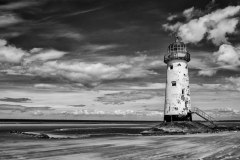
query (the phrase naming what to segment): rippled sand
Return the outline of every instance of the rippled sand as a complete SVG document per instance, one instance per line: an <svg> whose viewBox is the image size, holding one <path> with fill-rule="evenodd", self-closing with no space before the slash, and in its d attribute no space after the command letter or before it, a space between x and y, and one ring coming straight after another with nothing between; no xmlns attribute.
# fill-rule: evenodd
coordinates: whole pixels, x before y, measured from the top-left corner
<svg viewBox="0 0 240 160"><path fill-rule="evenodd" d="M179 159L186 160L205 159L209 160L214 159L240 159L240 132L224 132L226 133L202 134L187 135L165 136L126 136L85 138L65 139L38 139L23 137L19 135L12 134L10 135L2 133L0 139L1 144L0 151L0 159L3 160L13 159L14 160L19 159L50 160L92 160L110 160L114 159L123 160L127 160L131 159L136 160L160 160L158 159L171 160Z"/></svg>

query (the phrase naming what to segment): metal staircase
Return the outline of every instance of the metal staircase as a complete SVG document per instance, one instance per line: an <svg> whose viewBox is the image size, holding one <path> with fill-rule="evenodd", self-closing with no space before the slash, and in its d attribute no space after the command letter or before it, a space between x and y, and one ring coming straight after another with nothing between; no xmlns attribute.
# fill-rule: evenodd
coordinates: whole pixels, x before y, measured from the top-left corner
<svg viewBox="0 0 240 160"><path fill-rule="evenodd" d="M215 126L217 125L213 123L216 122L216 120L212 117L207 114L203 111L196 107L193 107L191 112L196 114L201 117Z"/></svg>

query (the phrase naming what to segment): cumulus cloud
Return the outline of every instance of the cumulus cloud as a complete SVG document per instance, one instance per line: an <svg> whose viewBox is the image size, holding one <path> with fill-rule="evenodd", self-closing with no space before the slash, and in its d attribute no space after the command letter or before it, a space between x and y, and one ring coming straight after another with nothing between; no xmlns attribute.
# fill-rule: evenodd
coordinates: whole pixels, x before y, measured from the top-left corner
<svg viewBox="0 0 240 160"><path fill-rule="evenodd" d="M179 29L181 25L182 27L183 23L179 22L178 22L176 23L172 25L171 25L167 23L162 25L162 26L166 32L167 30L168 32L168 30L173 32L177 32Z"/></svg>
<svg viewBox="0 0 240 160"><path fill-rule="evenodd" d="M26 63L38 60L45 61L56 59L58 59L62 57L66 54L67 54L67 52L59 51L52 49L48 49L36 48L32 48L34 49L30 50L31 53L35 53L35 54L29 57L25 58L25 62L28 62Z"/></svg>
<svg viewBox="0 0 240 160"><path fill-rule="evenodd" d="M222 86L227 89L229 89L236 90L240 92L240 77L228 77L230 78L225 78L225 82L226 80L227 84L223 85Z"/></svg>
<svg viewBox="0 0 240 160"><path fill-rule="evenodd" d="M8 45L7 46L7 41L2 39L0 39L0 62L18 63L20 63L22 60L24 56L28 55L28 53L20 48L14 47L16 46Z"/></svg>
<svg viewBox="0 0 240 160"><path fill-rule="evenodd" d="M18 48L12 45L8 45L6 40L2 39L0 39L0 62L14 63L18 63L18 64L24 61L26 63L39 60L42 61L46 61L56 59L58 59L64 56L68 52L57 51L59 50L50 49L34 48L29 51L26 51L20 48Z"/></svg>
<svg viewBox="0 0 240 160"><path fill-rule="evenodd" d="M4 62L15 63L19 63L19 65L9 66L6 70L6 68L0 71L6 74L19 75L38 76L44 78L51 78L63 82L68 82L70 81L86 87L93 87L98 85L104 81L113 80L131 79L138 78L142 78L151 76L155 76L157 73L153 70L162 66L165 64L159 58L158 56L152 56L142 55L135 57L129 57L125 56L122 60L116 63L109 62L103 63L97 63L79 62L71 60L63 60L53 61L53 59L59 59L68 53L51 49L34 48L29 51L24 51L20 49L13 46L7 45L5 40L1 40L0 43L0 57L0 61ZM35 87L38 88L53 88L55 87L45 84L36 84ZM109 45L107 48L106 46L102 48L98 48L97 50L109 49Z"/></svg>
<svg viewBox="0 0 240 160"><path fill-rule="evenodd" d="M193 15L194 7L192 7L183 11L183 15L188 19L191 19Z"/></svg>
<svg viewBox="0 0 240 160"><path fill-rule="evenodd" d="M32 114L35 116L41 116L45 114L41 111L40 110L36 110L35 112L34 110Z"/></svg>
<svg viewBox="0 0 240 160"><path fill-rule="evenodd" d="M31 63L27 63L21 67L17 66L13 66L7 69L1 71L6 74L39 76L45 78L51 78L65 82L69 82L69 81L83 85L86 87L92 87L96 86L105 81L112 80L120 80L127 79L142 78L151 76L155 76L157 73L151 69L154 69L164 64L159 60L151 60L147 58L146 59L141 57L142 58L135 58L129 59L124 63L113 64L93 63L65 61L46 61L48 62L40 61Z"/></svg>
<svg viewBox="0 0 240 160"><path fill-rule="evenodd" d="M200 70L198 73L199 76L212 76L216 74L217 70L211 69L207 69L203 70Z"/></svg>
<svg viewBox="0 0 240 160"><path fill-rule="evenodd" d="M178 17L178 16L174 14L175 15L171 15L166 19L170 21Z"/></svg>
<svg viewBox="0 0 240 160"><path fill-rule="evenodd" d="M64 79L74 82L78 82L82 84L96 86L94 85L98 85L101 81L107 80L124 79L138 78L145 77L149 75L155 73L152 71L144 70L144 69L127 64L108 65L100 63L93 64L89 63L81 62L64 62L51 61L40 64L32 64L24 70L25 73L29 73L43 77L63 78Z"/></svg>
<svg viewBox="0 0 240 160"><path fill-rule="evenodd" d="M129 92L122 92L110 94L106 94L102 97L98 97L97 101L104 102L102 103L109 104L123 104L125 102L129 101L133 101L145 99L150 99L157 96L161 96L161 94L157 91L133 91Z"/></svg>
<svg viewBox="0 0 240 160"><path fill-rule="evenodd" d="M207 38L210 40L212 40L214 44L218 45L221 43L226 43L227 41L226 34L228 33L229 34L234 32L236 27L237 22L238 24L238 19L233 18L229 18L237 14L240 10L240 6L229 6L224 9L220 9L213 12L197 19L193 19L179 28L178 35L186 42L196 43L202 40L203 39L205 34L207 33L209 34ZM209 23L214 23L214 25L209 26Z"/></svg>
<svg viewBox="0 0 240 160"><path fill-rule="evenodd" d="M229 43L227 39L226 34L234 33L236 28L236 26L239 20L235 18L231 18L233 19L225 19L221 21L217 24L212 24L214 25L209 27L214 28L208 31L208 34L207 39L212 40L212 42L216 45L218 45L224 43L228 44ZM207 25L210 25L206 23L204 23ZM214 21L213 23L215 23Z"/></svg>
<svg viewBox="0 0 240 160"><path fill-rule="evenodd" d="M240 49L228 44L222 44L219 48L219 50L215 52L210 56L206 57L206 58L201 60L199 59L192 59L190 67L192 67L200 70L198 73L198 75L203 76L212 76L216 74L218 70L225 69L223 70L228 70L239 71L240 61Z"/></svg>
<svg viewBox="0 0 240 160"><path fill-rule="evenodd" d="M213 57L215 62L218 63L230 65L235 66L239 66L240 64L240 50L239 48L235 48L231 45L224 44L220 46L219 51L213 53Z"/></svg>
<svg viewBox="0 0 240 160"><path fill-rule="evenodd" d="M192 19L186 23L181 25L180 26L180 22L172 25L166 24L163 27L168 30L174 31L178 30L178 36L182 38L186 43L197 43L201 41L205 36L207 33L207 39L212 41L215 45L219 45L223 43L229 43L227 39L226 34L232 34L235 32L236 26L239 20L237 18L233 18L240 10L240 6L229 6L223 9L219 9L215 11L205 15L199 18ZM184 11L184 15L189 19L192 15L193 10L194 12L194 8L191 8Z"/></svg>

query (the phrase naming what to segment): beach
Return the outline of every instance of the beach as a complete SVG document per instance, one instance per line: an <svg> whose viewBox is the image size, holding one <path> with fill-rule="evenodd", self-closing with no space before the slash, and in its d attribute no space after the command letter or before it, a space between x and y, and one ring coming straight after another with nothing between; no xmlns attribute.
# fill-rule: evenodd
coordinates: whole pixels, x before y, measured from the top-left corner
<svg viewBox="0 0 240 160"><path fill-rule="evenodd" d="M160 159L169 160L178 159L191 160L204 159L209 160L214 159L240 159L240 136L239 132L206 133L202 134L177 135L157 136L144 136L133 133L137 130L143 130L152 125L148 124L91 124L64 124L37 124L1 124L1 135L0 140L1 144L0 155L1 160L31 159L36 160L75 160L79 159L94 160L126 160L130 159L143 160L156 160ZM18 128L24 128L24 131L29 132L31 128L34 133L46 133L53 137L49 139L39 139L25 135L9 133L9 129L17 128L15 127L19 126ZM81 130L85 130L84 127L88 127L89 130L94 130L94 132L102 130L118 130L118 132L108 134L104 133L98 134L99 133L88 132L91 134L82 133ZM124 128L128 128L127 132ZM57 134L57 138L53 136Z"/></svg>

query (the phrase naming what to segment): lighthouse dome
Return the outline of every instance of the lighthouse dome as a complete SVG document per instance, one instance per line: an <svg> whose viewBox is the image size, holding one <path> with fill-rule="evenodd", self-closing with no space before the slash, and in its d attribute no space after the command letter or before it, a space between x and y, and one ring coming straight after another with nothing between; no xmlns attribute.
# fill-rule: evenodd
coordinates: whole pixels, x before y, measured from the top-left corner
<svg viewBox="0 0 240 160"><path fill-rule="evenodd" d="M186 45L185 46L184 42L181 42L178 37L176 37L175 42L171 43L168 47L167 54L165 54L164 58L164 62L167 63L172 60L174 60L179 59L184 60L188 62L190 61L190 55L187 50Z"/></svg>
<svg viewBox="0 0 240 160"><path fill-rule="evenodd" d="M180 53L186 53L187 51L186 44L185 46L184 42L181 42L177 36L175 42L171 43L168 47L168 53L177 53L175 52Z"/></svg>

